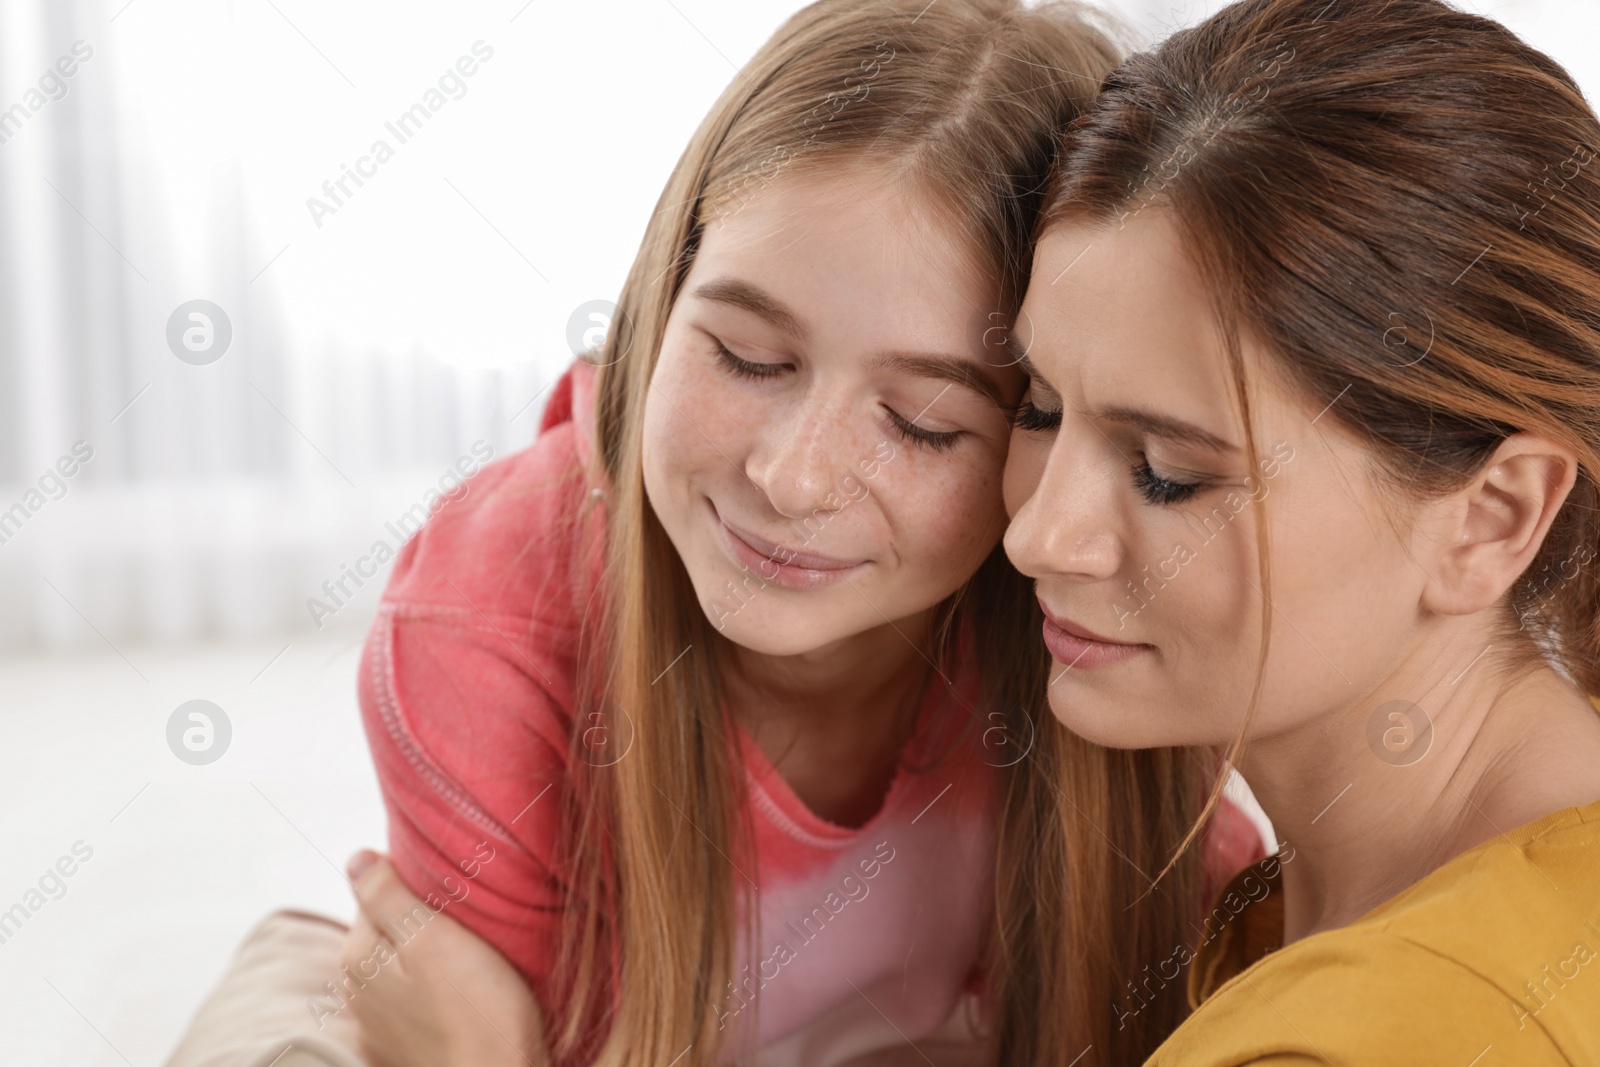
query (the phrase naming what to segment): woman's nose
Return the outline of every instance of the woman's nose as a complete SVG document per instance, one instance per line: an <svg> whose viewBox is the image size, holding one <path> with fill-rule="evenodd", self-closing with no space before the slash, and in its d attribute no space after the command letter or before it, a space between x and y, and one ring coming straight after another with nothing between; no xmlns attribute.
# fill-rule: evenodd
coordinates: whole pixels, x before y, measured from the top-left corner
<svg viewBox="0 0 1600 1067"><path fill-rule="evenodd" d="M1015 567L1032 578L1065 577L1086 581L1115 577L1123 563L1122 541L1117 532L1114 475L1104 464L1096 462L1096 449L1072 443L1064 434L1058 437L1037 473L1037 482L1015 513L1004 537L1004 547Z"/></svg>

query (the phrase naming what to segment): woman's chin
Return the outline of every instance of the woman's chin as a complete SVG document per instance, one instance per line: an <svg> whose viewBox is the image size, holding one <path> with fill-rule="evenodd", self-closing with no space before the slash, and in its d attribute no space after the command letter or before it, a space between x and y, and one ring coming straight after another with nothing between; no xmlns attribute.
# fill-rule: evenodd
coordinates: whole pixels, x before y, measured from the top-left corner
<svg viewBox="0 0 1600 1067"><path fill-rule="evenodd" d="M1083 739L1103 747L1123 749L1138 749L1171 745L1173 741L1159 736L1142 721L1142 717L1125 706L1119 707L1115 701L1099 694L1074 692L1062 686L1054 686L1049 693L1049 703L1052 714L1066 728Z"/></svg>

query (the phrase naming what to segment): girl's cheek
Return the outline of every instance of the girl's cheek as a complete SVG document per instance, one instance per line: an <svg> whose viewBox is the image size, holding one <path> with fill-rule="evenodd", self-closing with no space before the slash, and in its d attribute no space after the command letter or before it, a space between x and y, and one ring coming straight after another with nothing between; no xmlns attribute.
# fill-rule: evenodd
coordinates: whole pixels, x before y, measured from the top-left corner
<svg viewBox="0 0 1600 1067"><path fill-rule="evenodd" d="M916 469L906 462L896 480L872 491L879 496L881 507L904 536L916 542L916 554L926 558L988 551L999 540L1007 520L1000 489L1001 471L999 463L951 463L947 460L943 465L923 464Z"/></svg>
<svg viewBox="0 0 1600 1067"><path fill-rule="evenodd" d="M726 455L730 442L738 438L740 425L749 422L756 413L750 397L737 395L725 377L717 375L714 368L700 367L686 353L664 349L651 381L651 394L647 400L645 446L656 451L655 461L663 470L680 470L705 466L708 457L725 464L718 451Z"/></svg>

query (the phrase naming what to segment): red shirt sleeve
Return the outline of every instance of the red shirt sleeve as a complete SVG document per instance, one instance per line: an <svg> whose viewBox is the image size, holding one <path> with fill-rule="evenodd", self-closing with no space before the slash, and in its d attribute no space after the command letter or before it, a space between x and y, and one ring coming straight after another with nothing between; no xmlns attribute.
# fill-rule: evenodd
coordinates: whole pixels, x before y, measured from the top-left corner
<svg viewBox="0 0 1600 1067"><path fill-rule="evenodd" d="M363 655L358 691L389 818L389 852L403 881L418 895L448 902L448 913L494 945L537 987L549 969L565 887L558 852L560 786L566 776L565 704L539 674L542 655L529 650L551 636L509 616L479 615L448 621L431 614L439 609L386 605L374 626Z"/></svg>
<svg viewBox="0 0 1600 1067"><path fill-rule="evenodd" d="M1198 843L1203 850L1203 906L1208 908L1215 898L1238 872L1264 858L1266 851L1261 835L1255 824L1243 810L1228 797L1221 797L1211 821Z"/></svg>
<svg viewBox="0 0 1600 1067"><path fill-rule="evenodd" d="M569 420L573 378L567 374L547 405L545 433L529 448L490 464L466 481L466 491L445 502L399 553L362 656L358 684L359 701L388 815L391 857L403 882L494 946L524 975L548 1016L560 1011L552 996L568 882L561 858L562 805L568 776L581 586L596 509L585 509L583 428Z"/></svg>

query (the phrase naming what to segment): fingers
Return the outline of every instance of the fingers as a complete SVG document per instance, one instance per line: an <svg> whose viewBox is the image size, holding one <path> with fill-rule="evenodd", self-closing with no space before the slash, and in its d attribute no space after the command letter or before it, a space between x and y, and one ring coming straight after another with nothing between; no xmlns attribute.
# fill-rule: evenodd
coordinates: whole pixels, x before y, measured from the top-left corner
<svg viewBox="0 0 1600 1067"><path fill-rule="evenodd" d="M391 950L388 940L373 925L363 912L358 914L341 945L340 962L346 973L360 974L364 968L370 968L370 962L379 955L379 949Z"/></svg>
<svg viewBox="0 0 1600 1067"><path fill-rule="evenodd" d="M361 914L382 938L394 945L405 945L426 927L440 910L416 896L403 882L388 859L374 853L363 851L351 858L349 872Z"/></svg>
<svg viewBox="0 0 1600 1067"><path fill-rule="evenodd" d="M387 858L364 850L353 856L348 867L354 893L361 910L380 931L385 928L389 920L399 918L421 903L402 882Z"/></svg>
<svg viewBox="0 0 1600 1067"><path fill-rule="evenodd" d="M348 878L354 885L362 876L374 863L383 858L377 853L370 849L363 848L352 854L347 861L346 873Z"/></svg>

